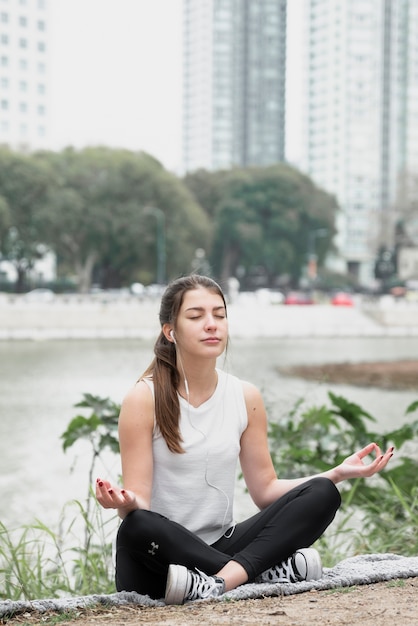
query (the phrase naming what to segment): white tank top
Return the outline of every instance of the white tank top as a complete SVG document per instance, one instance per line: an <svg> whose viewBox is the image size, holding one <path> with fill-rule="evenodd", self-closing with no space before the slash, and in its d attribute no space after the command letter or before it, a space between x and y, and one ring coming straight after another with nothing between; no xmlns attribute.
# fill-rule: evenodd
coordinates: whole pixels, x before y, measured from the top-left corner
<svg viewBox="0 0 418 626"><path fill-rule="evenodd" d="M209 544L215 543L234 523L233 512L233 503L237 464L240 451L240 438L247 426L248 420L242 382L236 377L217 369L218 382L215 392L209 399L196 409L180 396L180 431L183 438L183 454L170 452L156 425L153 434L153 455L154 461L151 509L186 527ZM144 381L153 389L152 381L148 379Z"/></svg>

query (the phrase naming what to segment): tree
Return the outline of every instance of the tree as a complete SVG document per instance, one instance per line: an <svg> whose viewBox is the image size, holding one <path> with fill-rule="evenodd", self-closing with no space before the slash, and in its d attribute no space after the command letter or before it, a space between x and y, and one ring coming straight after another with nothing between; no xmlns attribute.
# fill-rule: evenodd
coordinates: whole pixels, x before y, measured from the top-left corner
<svg viewBox="0 0 418 626"><path fill-rule="evenodd" d="M41 211L47 202L50 183L50 173L46 164L38 163L29 156L15 153L7 149L0 149L0 241L2 256L13 264L17 272L16 292L24 291L27 273L33 266L36 260L42 257L45 252L42 225L40 218Z"/></svg>
<svg viewBox="0 0 418 626"><path fill-rule="evenodd" d="M321 242L318 258L321 262L334 234L335 198L315 186L309 178L288 165L280 164L263 168L234 169L215 173L201 171L187 175L184 181L208 213L214 216L214 236L211 260L217 274L224 280L237 273L239 267L247 276L256 271L264 275L266 283L271 286L279 276L289 275L291 282L297 283L306 264L310 232L324 227L328 234Z"/></svg>
<svg viewBox="0 0 418 626"><path fill-rule="evenodd" d="M11 214L8 203L4 197L0 195L0 260L1 258L1 251L4 250L5 245L7 236L11 225Z"/></svg>
<svg viewBox="0 0 418 626"><path fill-rule="evenodd" d="M135 281L152 282L156 272L157 228L146 208L151 206L159 208L165 215L167 270L168 277L189 271L195 248L202 245L209 235L209 223L206 215L180 181L173 175L164 170L160 163L148 154L98 147L76 151L70 148L58 153L43 153L37 157L50 163L54 173L55 185L45 217L48 227L48 243L56 249L61 260L73 269L76 274L80 292L89 291L94 273L101 285L108 287L119 287Z"/></svg>

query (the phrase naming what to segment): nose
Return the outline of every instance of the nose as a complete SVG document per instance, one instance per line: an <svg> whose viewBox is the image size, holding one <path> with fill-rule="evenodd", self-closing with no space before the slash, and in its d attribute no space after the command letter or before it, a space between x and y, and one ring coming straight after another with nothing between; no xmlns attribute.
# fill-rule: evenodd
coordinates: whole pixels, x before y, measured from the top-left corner
<svg viewBox="0 0 418 626"><path fill-rule="evenodd" d="M216 327L217 326L215 317L211 314L209 314L206 320L206 322L205 326L207 330L215 329Z"/></svg>

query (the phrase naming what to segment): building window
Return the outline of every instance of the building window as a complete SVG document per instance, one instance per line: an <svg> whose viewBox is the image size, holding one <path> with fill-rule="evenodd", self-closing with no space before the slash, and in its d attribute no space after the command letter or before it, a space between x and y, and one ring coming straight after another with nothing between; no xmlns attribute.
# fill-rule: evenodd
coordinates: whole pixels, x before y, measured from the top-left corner
<svg viewBox="0 0 418 626"><path fill-rule="evenodd" d="M38 42L38 51L41 52L45 52L46 47L44 42Z"/></svg>
<svg viewBox="0 0 418 626"><path fill-rule="evenodd" d="M43 63L38 63L38 71L40 74L44 74L45 72L45 64Z"/></svg>
<svg viewBox="0 0 418 626"><path fill-rule="evenodd" d="M27 47L27 39L23 38L20 38L19 40L19 44L20 48L26 49Z"/></svg>
<svg viewBox="0 0 418 626"><path fill-rule="evenodd" d="M5 77L2 77L0 81L0 84L1 88L6 89L9 87L9 79Z"/></svg>
<svg viewBox="0 0 418 626"><path fill-rule="evenodd" d="M43 83L39 83L37 87L38 94L43 95L44 95L46 90L45 89L45 85Z"/></svg>
<svg viewBox="0 0 418 626"><path fill-rule="evenodd" d="M0 15L0 21L3 23L8 23L9 19L9 15L7 13L3 12Z"/></svg>
<svg viewBox="0 0 418 626"><path fill-rule="evenodd" d="M0 63L2 67L7 67L9 63L9 60L7 56L2 56L0 60Z"/></svg>
<svg viewBox="0 0 418 626"><path fill-rule="evenodd" d="M38 126L38 136L41 137L45 137L46 133L45 131L45 127L43 126Z"/></svg>
<svg viewBox="0 0 418 626"><path fill-rule="evenodd" d="M19 25L23 27L26 27L27 25L27 18L23 16L19 17Z"/></svg>
<svg viewBox="0 0 418 626"><path fill-rule="evenodd" d="M19 62L19 68L24 71L25 69L26 71L28 67L28 63L26 59L20 59Z"/></svg>
<svg viewBox="0 0 418 626"><path fill-rule="evenodd" d="M41 105L40 105L37 107L38 115L43 116L45 115L45 106Z"/></svg>
<svg viewBox="0 0 418 626"><path fill-rule="evenodd" d="M45 22L43 20L39 20L38 23L38 30L41 31L45 31Z"/></svg>
<svg viewBox="0 0 418 626"><path fill-rule="evenodd" d="M25 81L20 81L19 86L20 91L22 92L26 92L27 90L27 82Z"/></svg>
<svg viewBox="0 0 418 626"><path fill-rule="evenodd" d="M9 129L9 125L8 121L2 121L0 126L2 131L3 132L7 132Z"/></svg>
<svg viewBox="0 0 418 626"><path fill-rule="evenodd" d="M0 37L1 44L6 45L9 43L9 38L7 34L2 33Z"/></svg>
<svg viewBox="0 0 418 626"><path fill-rule="evenodd" d="M9 106L9 104L8 100L3 99L0 103L0 106L2 110L8 110Z"/></svg>
<svg viewBox="0 0 418 626"><path fill-rule="evenodd" d="M20 135L22 136L26 136L28 131L28 129L27 124L21 124L20 127Z"/></svg>
<svg viewBox="0 0 418 626"><path fill-rule="evenodd" d="M21 113L26 113L27 111L27 103L25 102L21 102L19 105L19 109Z"/></svg>

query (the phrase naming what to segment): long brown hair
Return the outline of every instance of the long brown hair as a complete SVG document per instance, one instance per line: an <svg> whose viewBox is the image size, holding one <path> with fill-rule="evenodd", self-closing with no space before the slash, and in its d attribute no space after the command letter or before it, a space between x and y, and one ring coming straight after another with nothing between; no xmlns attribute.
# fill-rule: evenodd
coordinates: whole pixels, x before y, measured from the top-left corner
<svg viewBox="0 0 418 626"><path fill-rule="evenodd" d="M177 366L177 354L175 344L167 339L162 329L154 345L155 357L141 377L152 377L154 385L156 423L170 451L176 453L184 453L181 443L182 439L179 426L180 408L177 390L180 382L180 378ZM186 292L200 288L204 288L221 296L226 310L225 298L221 288L212 278L195 274L179 278L171 282L166 289L162 297L159 314L161 329L165 323L171 324L175 328L179 311L183 303Z"/></svg>

